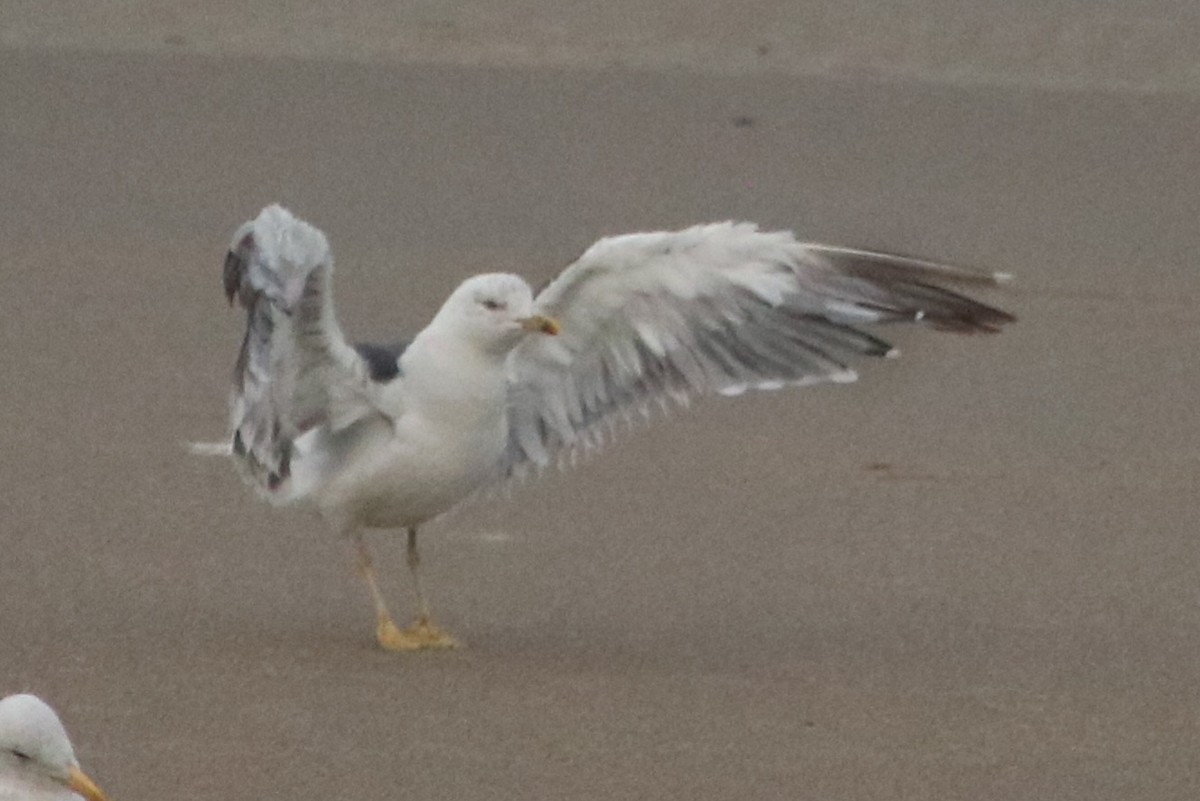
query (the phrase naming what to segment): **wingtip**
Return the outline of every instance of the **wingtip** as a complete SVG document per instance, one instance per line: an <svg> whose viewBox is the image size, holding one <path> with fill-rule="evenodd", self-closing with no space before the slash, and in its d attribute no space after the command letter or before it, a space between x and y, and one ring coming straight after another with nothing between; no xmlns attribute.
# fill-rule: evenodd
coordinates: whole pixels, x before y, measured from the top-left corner
<svg viewBox="0 0 1200 801"><path fill-rule="evenodd" d="M241 286L246 268L246 262L243 255L251 252L255 246L255 240L252 221L244 224L237 230L226 254L223 266L222 275L223 288L229 305L233 306Z"/></svg>

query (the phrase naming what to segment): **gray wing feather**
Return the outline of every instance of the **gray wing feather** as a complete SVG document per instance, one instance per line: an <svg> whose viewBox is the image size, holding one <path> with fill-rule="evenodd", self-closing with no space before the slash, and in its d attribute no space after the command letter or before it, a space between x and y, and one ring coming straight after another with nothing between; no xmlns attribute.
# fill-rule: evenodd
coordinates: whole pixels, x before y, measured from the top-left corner
<svg viewBox="0 0 1200 801"><path fill-rule="evenodd" d="M859 325L907 321L958 333L991 333L1015 319L1009 314L938 285L942 283L995 284L1002 276L887 253L799 243L787 232L763 233L750 224L722 223L671 233L637 234L600 240L542 290L534 303L538 312L558 318L562 329L558 337L530 337L510 355L509 446L500 472L509 476L598 442L616 421L635 418L703 393L737 394L748 389L768 389L856 379L847 362L855 356L890 356L894 351L885 340L860 329Z"/></svg>
<svg viewBox="0 0 1200 801"><path fill-rule="evenodd" d="M332 259L325 237L319 230L293 217L288 211L276 205L265 208L258 217L237 230L224 264L224 290L231 304L236 300L247 312L246 329L234 371L230 410L234 454L240 458L253 482L273 494L279 491L290 477L294 442L301 434L323 424L341 428L373 411L364 385L367 369L362 359L346 344L334 316L331 297Z"/></svg>

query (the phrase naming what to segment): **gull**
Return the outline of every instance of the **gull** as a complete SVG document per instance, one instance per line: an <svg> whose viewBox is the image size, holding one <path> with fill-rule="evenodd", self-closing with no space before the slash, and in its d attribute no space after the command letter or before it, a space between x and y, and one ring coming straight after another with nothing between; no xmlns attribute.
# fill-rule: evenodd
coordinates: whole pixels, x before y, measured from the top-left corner
<svg viewBox="0 0 1200 801"><path fill-rule="evenodd" d="M52 708L34 695L18 694L0 699L0 801L79 801L80 797L92 801L106 801L106 797L87 775L82 772L62 723Z"/></svg>
<svg viewBox="0 0 1200 801"><path fill-rule="evenodd" d="M1008 277L894 254L800 242L789 232L763 232L751 223L718 222L673 232L638 233L600 239L536 294L521 276L489 273L465 279L411 342L349 345L336 320L332 292L333 257L324 233L274 204L236 230L223 268L225 294L246 310L246 329L235 365L230 405L230 439L214 448L233 457L248 481L273 505L308 505L355 547L357 566L374 602L377 642L388 651L454 647L458 642L434 623L419 572L418 528L479 491L563 462L599 444L618 427L662 409L683 406L692 396L856 380L850 357L897 355L889 344L860 326L905 321L955 333L993 333L1015 317L943 287L941 283L989 285ZM364 534L369 529L405 530L408 563L417 604L416 620L403 630L395 624L381 592Z"/></svg>

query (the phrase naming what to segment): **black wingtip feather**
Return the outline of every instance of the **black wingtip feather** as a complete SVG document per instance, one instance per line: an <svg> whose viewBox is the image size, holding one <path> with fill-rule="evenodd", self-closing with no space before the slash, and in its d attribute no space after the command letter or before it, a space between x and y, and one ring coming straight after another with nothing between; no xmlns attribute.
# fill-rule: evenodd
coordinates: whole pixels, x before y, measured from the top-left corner
<svg viewBox="0 0 1200 801"><path fill-rule="evenodd" d="M244 263L239 254L231 250L227 252L223 269L223 287L228 303L232 306L241 283Z"/></svg>
<svg viewBox="0 0 1200 801"><path fill-rule="evenodd" d="M233 305L235 297L240 296L243 306L248 308L252 303L252 295L248 297L244 292L249 288L243 285L247 264L245 254L251 253L256 245L253 232L244 235L236 246L228 251L225 258L223 268L223 286L225 295L229 304Z"/></svg>
<svg viewBox="0 0 1200 801"><path fill-rule="evenodd" d="M879 293L856 301L856 305L879 312L886 322L916 322L937 331L965 334L991 334L1016 321L1014 315L941 285L998 285L1003 274L934 262L907 255L888 252L820 245L807 245L811 251L819 255L842 275L866 282Z"/></svg>

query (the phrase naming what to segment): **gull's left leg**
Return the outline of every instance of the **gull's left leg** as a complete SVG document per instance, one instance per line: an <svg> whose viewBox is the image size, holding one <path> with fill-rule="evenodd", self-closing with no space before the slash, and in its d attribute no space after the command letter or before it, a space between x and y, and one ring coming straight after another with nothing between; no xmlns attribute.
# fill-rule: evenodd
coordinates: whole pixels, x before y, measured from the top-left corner
<svg viewBox="0 0 1200 801"><path fill-rule="evenodd" d="M417 527L410 527L407 531L407 563L410 570L418 605L418 616L412 625L400 632L407 638L420 643L417 648L454 648L460 646L457 641L433 623L419 573L420 560L417 544Z"/></svg>

